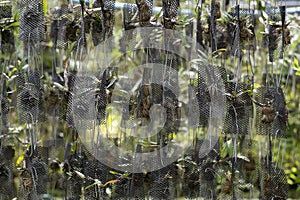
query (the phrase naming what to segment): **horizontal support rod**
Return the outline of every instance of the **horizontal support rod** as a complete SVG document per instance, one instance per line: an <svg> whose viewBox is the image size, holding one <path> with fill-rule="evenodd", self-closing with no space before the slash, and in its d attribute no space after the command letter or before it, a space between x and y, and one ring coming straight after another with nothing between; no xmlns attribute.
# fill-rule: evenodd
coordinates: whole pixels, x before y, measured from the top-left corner
<svg viewBox="0 0 300 200"><path fill-rule="evenodd" d="M125 6L136 6L136 4L132 4L126 3L115 2L115 8L116 10L120 10L127 7ZM287 5L286 12L289 13L295 13L300 14L300 8L299 6L295 7L287 7L290 5ZM189 9L181 9L181 14L193 15L192 14L193 12ZM163 7L153 7L153 13L155 14L160 12L162 8ZM73 3L80 3L80 0L73 0ZM89 0L86 0L85 2L88 6L89 4ZM258 14L258 12L259 11L255 10L255 14ZM247 6L246 4L245 6ZM243 5L242 7L244 7ZM300 6L300 3L299 4Z"/></svg>

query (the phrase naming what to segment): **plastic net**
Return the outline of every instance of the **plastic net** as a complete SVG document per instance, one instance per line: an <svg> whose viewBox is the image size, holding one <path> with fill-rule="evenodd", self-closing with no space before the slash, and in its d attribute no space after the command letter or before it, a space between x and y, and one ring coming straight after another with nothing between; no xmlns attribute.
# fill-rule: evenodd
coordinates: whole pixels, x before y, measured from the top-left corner
<svg viewBox="0 0 300 200"><path fill-rule="evenodd" d="M257 116L259 116L257 119L257 134L272 135L270 136L286 137L287 119L288 118L287 113L287 109L285 103L284 96L283 92L281 88L267 87L258 88L258 90L256 98L258 103L259 101L259 106L257 106ZM258 123L259 121L262 123Z"/></svg>
<svg viewBox="0 0 300 200"><path fill-rule="evenodd" d="M128 35L127 33L125 36L127 37L123 37L121 41L123 52L125 52L129 49L130 50L134 48L134 46L136 43L135 38L136 40L136 31L134 30L138 11L138 7L134 4L133 4L128 3L124 5L123 10L123 28L126 32L126 30L131 30Z"/></svg>
<svg viewBox="0 0 300 200"><path fill-rule="evenodd" d="M7 130L8 122L8 118L9 106L8 101L7 94L5 90L6 84L6 80L4 79L2 80L1 89L1 127L1 135L4 134L6 134Z"/></svg>
<svg viewBox="0 0 300 200"><path fill-rule="evenodd" d="M230 21L227 26L228 26L228 37L231 48L231 52L233 56L234 55L238 57L242 56L242 52L240 50L243 48L251 49L248 44L252 42L255 36L254 33L253 15L254 15L251 10L246 9L242 9L241 10L239 6L236 6L229 14L228 16Z"/></svg>
<svg viewBox="0 0 300 200"><path fill-rule="evenodd" d="M68 36L71 40L71 41L75 39L76 41L76 32L78 31L78 27L73 23L73 27L71 22L68 19L68 15L70 16L71 14L67 4L62 4L62 5L52 12L53 17L53 21L51 25L51 35L50 35L53 41L54 47L55 48L66 48L67 46L68 39L67 38ZM67 27L69 27L69 31L67 33Z"/></svg>
<svg viewBox="0 0 300 200"><path fill-rule="evenodd" d="M1 10L0 19L2 20L6 18L11 18L12 16L12 6L10 1L1 1L0 4L0 12Z"/></svg>
<svg viewBox="0 0 300 200"><path fill-rule="evenodd" d="M0 32L1 37L0 44L1 51L3 55L10 53L12 53L15 49L14 39L13 28L8 28L4 29L2 28ZM0 1L0 26L8 26L13 23L12 16L12 5L10 1Z"/></svg>
<svg viewBox="0 0 300 200"><path fill-rule="evenodd" d="M38 71L32 71L30 70L26 73L19 73L17 79L18 83L17 92L18 90L17 101L17 105L19 112L19 117L20 123L25 123L23 122L31 123L35 123L39 121L42 117L43 112L40 111L44 110L42 108L42 96L40 78L40 72Z"/></svg>
<svg viewBox="0 0 300 200"><path fill-rule="evenodd" d="M207 126L208 124L209 112L210 114L209 106L211 101L209 92L207 84L205 79L200 75L204 73L204 72L199 69L204 69L200 67L198 69L198 75L197 73L198 78L194 80L191 81L192 86L194 91L196 94L196 98L198 102L198 106L195 106L197 107L193 109L199 109L200 116L199 117L199 121L195 121L195 125L203 126Z"/></svg>
<svg viewBox="0 0 300 200"><path fill-rule="evenodd" d="M13 158L15 156L15 152L12 146L1 146L0 153L2 160L1 158L0 171L0 178L2 183L0 189L0 194L1 198L5 199L9 199L12 196L16 195L16 190L13 185L14 185L14 175L13 171L14 167Z"/></svg>
<svg viewBox="0 0 300 200"><path fill-rule="evenodd" d="M165 1L163 1L163 7L164 27L168 29L173 29L175 24L176 23L174 23L178 13L179 5L179 1L177 0L173 1L169 0Z"/></svg>
<svg viewBox="0 0 300 200"><path fill-rule="evenodd" d="M268 41L269 54L269 58L270 62L273 62L274 60L274 53L275 51L278 47L278 43L280 36L280 29L275 25L270 25L269 27L268 34L269 32L268 37L267 41ZM279 22L280 20L280 14L279 9L275 8L270 8L270 11L271 19L275 21L275 22Z"/></svg>
<svg viewBox="0 0 300 200"><path fill-rule="evenodd" d="M261 185L261 197L264 199L270 199L274 198L281 199L287 199L288 193L288 186L286 177L282 169L276 167L272 165L268 167L262 166L261 169L261 177L260 175L261 181L260 179Z"/></svg>
<svg viewBox="0 0 300 200"><path fill-rule="evenodd" d="M177 182L173 180L177 178L174 175L174 165L170 165L170 166L163 168L157 171L151 172L150 177L151 181L152 179L149 191L149 195L154 199L170 199L174 198L174 184Z"/></svg>
<svg viewBox="0 0 300 200"><path fill-rule="evenodd" d="M144 26L149 25L150 20L152 13L153 1L151 0L145 0L147 1L141 0L139 0L136 2L138 7L139 21L141 26Z"/></svg>
<svg viewBox="0 0 300 200"><path fill-rule="evenodd" d="M193 4L187 9L181 8L182 1L165 0L156 6L153 0L137 0L133 3L128 0L125 4L109 0L59 2L55 5L45 1L20 0L15 11L9 1L0 1L1 56L0 109L1 116L0 131L0 199L53 199L58 198L71 199L170 199L241 199L245 198L286 199L288 191L287 180L282 169L273 164L272 150L276 149L279 153L273 160L279 161L281 146L272 146L278 136L280 140L287 136L288 113L283 89L266 85L255 89L250 68L252 63L255 37L254 28L254 11L235 6L228 12L221 12L223 4L215 0L197 5L197 30L193 29ZM274 55L278 49L279 35L287 29L278 25L280 21L284 24L285 7L265 11L276 24L269 24L266 39L270 62L278 59ZM266 158L260 153L264 150L257 142L268 144ZM282 36L282 48L289 43L288 33ZM16 47L21 41L24 48L22 55ZM85 45L89 48L84 57L80 48ZM18 22L13 16L14 11L20 18ZM18 33L20 41L15 42L14 36ZM108 60L117 54L117 60ZM107 42L112 49L103 47ZM159 5L162 13L156 13ZM176 37L175 29L181 31ZM126 32L120 35L121 27ZM223 116L223 120L218 121L218 116ZM198 42L202 47L195 45L194 41ZM194 31L198 36L193 40ZM16 56L11 53L17 49Z"/></svg>
<svg viewBox="0 0 300 200"><path fill-rule="evenodd" d="M227 85L227 94L228 112L225 121L225 128L224 132L230 134L230 133L237 134L248 134L249 130L249 121L252 116L253 109L252 106L252 101L247 91L251 88L245 84L241 83L235 84L237 83L228 82Z"/></svg>
<svg viewBox="0 0 300 200"><path fill-rule="evenodd" d="M43 2L42 2L38 0L34 1L29 1L25 0L21 2L20 11L20 16L21 14L20 22L20 26L19 39L29 44L34 44L43 40L44 38L45 30L43 8Z"/></svg>
<svg viewBox="0 0 300 200"><path fill-rule="evenodd" d="M270 25L265 27L266 31L266 34L263 41L264 42L263 44L268 47L269 53L269 60L270 62L274 62L275 58L283 58L284 48L291 43L290 31L287 27L286 22L286 6L280 6L278 7L268 7L267 12L270 17L270 19L275 22L271 24Z"/></svg>

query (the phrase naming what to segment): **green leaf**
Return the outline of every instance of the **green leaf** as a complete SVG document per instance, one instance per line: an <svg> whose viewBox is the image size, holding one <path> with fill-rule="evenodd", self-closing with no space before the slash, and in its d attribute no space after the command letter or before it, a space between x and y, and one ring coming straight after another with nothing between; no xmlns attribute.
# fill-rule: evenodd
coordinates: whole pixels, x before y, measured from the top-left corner
<svg viewBox="0 0 300 200"><path fill-rule="evenodd" d="M237 156L237 158L244 160L248 162L250 162L250 161L247 157L242 155L239 153Z"/></svg>
<svg viewBox="0 0 300 200"><path fill-rule="evenodd" d="M16 165L19 166L22 162L24 159L24 157L25 153L21 154L18 158L16 162Z"/></svg>
<svg viewBox="0 0 300 200"><path fill-rule="evenodd" d="M299 63L297 58L295 57L293 62L294 68L293 66L294 70L299 71L300 71Z"/></svg>
<svg viewBox="0 0 300 200"><path fill-rule="evenodd" d="M129 176L129 172L125 172L122 176L123 178L127 178Z"/></svg>
<svg viewBox="0 0 300 200"><path fill-rule="evenodd" d="M47 0L43 0L43 13L46 14L47 12Z"/></svg>
<svg viewBox="0 0 300 200"><path fill-rule="evenodd" d="M248 191L255 186L251 185L253 184L248 183L246 184L240 184L239 183L238 188L243 191Z"/></svg>
<svg viewBox="0 0 300 200"><path fill-rule="evenodd" d="M75 169L75 173L82 179L85 179L85 175L80 172L76 170Z"/></svg>
<svg viewBox="0 0 300 200"><path fill-rule="evenodd" d="M19 25L19 21L15 21L17 22L14 22L10 24L5 28L7 29L13 27L18 27Z"/></svg>
<svg viewBox="0 0 300 200"><path fill-rule="evenodd" d="M289 185L293 185L295 183L290 179L287 180L287 181Z"/></svg>
<svg viewBox="0 0 300 200"><path fill-rule="evenodd" d="M70 57L73 50L75 46L76 42L76 41L72 43L71 43L67 51L67 58L69 58Z"/></svg>
<svg viewBox="0 0 300 200"><path fill-rule="evenodd" d="M262 86L258 83L254 83L254 85L253 85L256 90L258 88Z"/></svg>
<svg viewBox="0 0 300 200"><path fill-rule="evenodd" d="M296 180L298 178L294 175L296 174L291 173L289 176L291 179Z"/></svg>
<svg viewBox="0 0 300 200"><path fill-rule="evenodd" d="M163 11L162 13L162 8L159 13L157 13L154 17L156 20L161 17L162 17Z"/></svg>
<svg viewBox="0 0 300 200"><path fill-rule="evenodd" d="M117 175L121 176L123 174L110 170L112 171L109 171L110 174Z"/></svg>
<svg viewBox="0 0 300 200"><path fill-rule="evenodd" d="M92 183L94 184L91 184L85 187L85 191L86 190L94 186L95 184L96 186L96 183Z"/></svg>
<svg viewBox="0 0 300 200"><path fill-rule="evenodd" d="M74 142L72 143L71 152L74 153L76 152L77 144L78 143Z"/></svg>

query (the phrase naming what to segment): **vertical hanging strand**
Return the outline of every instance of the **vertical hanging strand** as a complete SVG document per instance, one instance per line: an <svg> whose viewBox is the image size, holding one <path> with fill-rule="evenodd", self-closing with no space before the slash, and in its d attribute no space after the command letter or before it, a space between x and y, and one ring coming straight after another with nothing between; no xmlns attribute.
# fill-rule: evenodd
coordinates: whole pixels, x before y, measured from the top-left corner
<svg viewBox="0 0 300 200"><path fill-rule="evenodd" d="M84 0L80 0L81 10L81 33L80 40L78 45L81 46L83 46L83 51L86 52L87 52L87 44L85 32L85 18L84 20L85 5ZM89 23L88 21L87 23Z"/></svg>
<svg viewBox="0 0 300 200"><path fill-rule="evenodd" d="M237 18L236 28L234 41L236 42L236 48L234 48L234 57L237 57L238 61L238 64L235 71L235 86L234 90L235 92L238 91L238 84L239 86L241 60L240 39L240 6L238 3L235 7L235 14ZM236 200L235 187L235 176L237 160L237 147L239 131L236 108L234 107L233 106L234 109L236 121L236 131L234 141L234 157L232 160L232 175L231 179L233 183L232 186L232 199L235 200Z"/></svg>
<svg viewBox="0 0 300 200"><path fill-rule="evenodd" d="M254 72L253 68L254 68L256 64L255 59L255 52L257 47L256 46L256 36L254 35L252 44L253 46L252 53L253 63L250 64L251 70L252 82L251 80L252 86L251 84L252 90L254 86L253 82L254 84ZM251 15L253 27L253 34L256 26L254 11L255 13L255 7L254 5ZM249 61L251 62L250 56L250 52L249 55Z"/></svg>
<svg viewBox="0 0 300 200"><path fill-rule="evenodd" d="M269 25L268 36L268 44L269 56L269 60L270 62L274 62L274 53L277 47L277 40L278 34L277 36L276 26L272 24ZM276 21L275 13L274 8L269 8L270 10L269 18L272 20ZM272 68L273 70L273 65Z"/></svg>
<svg viewBox="0 0 300 200"><path fill-rule="evenodd" d="M235 35L237 42L237 56L239 60L239 64L240 66L241 56L241 52L240 47L241 49L240 45L241 47L240 42L240 5L236 5L235 10L237 18L236 33L236 37Z"/></svg>
<svg viewBox="0 0 300 200"><path fill-rule="evenodd" d="M197 45L200 45L202 48L203 46L202 40L203 42L202 33L202 25L201 21L202 7L203 4L202 0L201 0L201 4L200 2L198 2L197 7L197 26L196 37ZM198 4L200 3L200 5Z"/></svg>
<svg viewBox="0 0 300 200"><path fill-rule="evenodd" d="M8 108L8 102L6 88L6 79L2 74L1 81L1 99L0 97L1 103L1 111L0 109L1 115L1 130L0 135L5 135L7 130L7 126L8 120L7 122ZM0 140L0 147L1 145L1 138Z"/></svg>
<svg viewBox="0 0 300 200"><path fill-rule="evenodd" d="M267 162L267 166L268 172L270 175L271 170L270 172L271 168L272 162L272 146L271 135L269 127L268 128L268 149L267 156L268 154L267 159L268 159Z"/></svg>
<svg viewBox="0 0 300 200"><path fill-rule="evenodd" d="M281 29L282 37L282 44L281 49L279 54L279 58L282 59L283 57L284 52L285 40L285 24L286 6L280 6L279 9L280 7L281 21L281 27L282 31Z"/></svg>
<svg viewBox="0 0 300 200"><path fill-rule="evenodd" d="M102 30L104 30L102 33L103 40L104 40L112 36L113 32L114 18L114 12L115 6L114 8L115 2L114 0L106 1L108 0L99 0L98 3L99 4L101 8L102 18Z"/></svg>
<svg viewBox="0 0 300 200"><path fill-rule="evenodd" d="M215 12L215 0L211 0L211 4L210 7L211 5L210 21L210 32L211 44L211 48L213 54L217 49L217 44L215 38L216 29Z"/></svg>
<svg viewBox="0 0 300 200"><path fill-rule="evenodd" d="M98 3L100 5L101 9L101 14L102 24L101 22L102 28L102 39L104 42L105 38L105 34L106 30L105 23L106 19L105 21L105 12L104 14L105 10L104 12L105 9L104 2L103 0L99 0Z"/></svg>
<svg viewBox="0 0 300 200"><path fill-rule="evenodd" d="M29 54L33 49L37 48L38 52L40 51L40 44L44 39L45 32L44 15L42 8L43 8L43 2L39 0L35 0L31 1L27 0L22 0L23 5L22 6L20 10L20 24L19 39L24 42L24 54L28 53L28 59L31 55Z"/></svg>
<svg viewBox="0 0 300 200"><path fill-rule="evenodd" d="M235 15L237 18L237 22L235 28L236 29L234 35L234 40L233 55L236 59L236 56L238 60L238 64L235 68L235 74L234 74L236 82L235 86L235 90L237 90L238 82L239 78L240 80L241 61L242 57L240 47L241 49L240 40L240 7L241 6L237 5L235 7Z"/></svg>
<svg viewBox="0 0 300 200"><path fill-rule="evenodd" d="M189 24L185 26L185 32L186 36L193 38L193 34L194 24L195 23L191 22ZM190 0L188 0L186 4L187 4L189 10L192 10L193 6L192 1ZM193 13L191 12L190 11L187 15L187 16L189 19L192 18Z"/></svg>
<svg viewBox="0 0 300 200"><path fill-rule="evenodd" d="M233 183L232 186L232 199L234 200L238 199L236 198L235 189L235 183L234 185L235 181L235 177L236 165L235 167L236 163L236 158L232 158L232 169L231 182Z"/></svg>
<svg viewBox="0 0 300 200"><path fill-rule="evenodd" d="M142 27L146 26L150 24L151 14L152 16L152 11L153 1L151 0L136 0L136 4L138 8L139 21L139 25Z"/></svg>

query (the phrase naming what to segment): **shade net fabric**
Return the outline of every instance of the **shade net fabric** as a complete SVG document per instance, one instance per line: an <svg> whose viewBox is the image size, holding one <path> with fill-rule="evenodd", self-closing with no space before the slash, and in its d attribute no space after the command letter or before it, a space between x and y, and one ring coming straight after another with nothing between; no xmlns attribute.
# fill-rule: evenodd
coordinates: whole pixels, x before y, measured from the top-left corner
<svg viewBox="0 0 300 200"><path fill-rule="evenodd" d="M185 2L177 0L164 0L160 2L149 0L127 1L123 4L110 0L80 1L57 1L54 6L50 1L32 0L22 0L15 2L0 0L0 47L1 51L0 112L0 199L53 199L60 198L72 200L83 199L234 199L252 198L271 199L288 199L288 184L282 167L278 165L279 156L273 157L272 151L287 135L288 114L284 87L266 83L254 84L250 60L245 71L239 67L256 50L254 10L241 9L238 4L224 13L220 3L214 0L197 7L197 25L193 24L194 3L189 3L189 15L183 15ZM268 33L264 38L271 62L276 60L281 47L287 46L281 32L285 29L275 24L269 26ZM265 12L275 23L284 21L283 9L271 8ZM222 53L221 59L215 58ZM230 58L230 62L223 61Z"/></svg>

